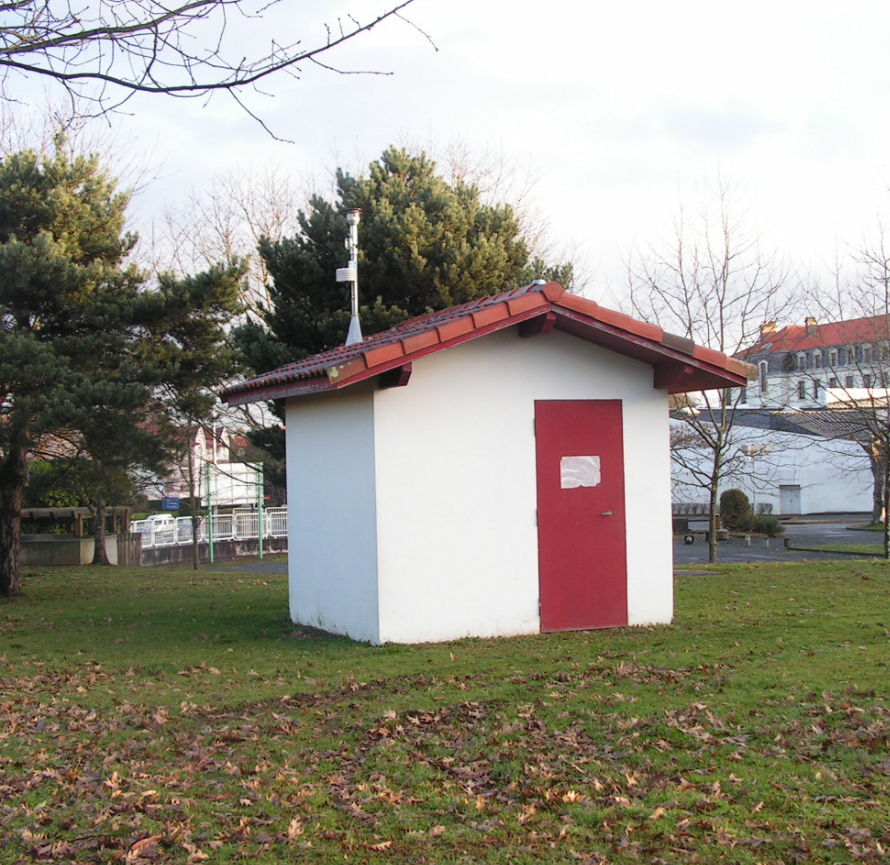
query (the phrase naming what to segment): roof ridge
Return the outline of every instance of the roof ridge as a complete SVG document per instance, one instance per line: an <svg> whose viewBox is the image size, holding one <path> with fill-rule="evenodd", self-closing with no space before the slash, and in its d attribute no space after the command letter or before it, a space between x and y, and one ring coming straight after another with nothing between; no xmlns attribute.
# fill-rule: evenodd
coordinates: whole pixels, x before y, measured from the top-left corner
<svg viewBox="0 0 890 865"><path fill-rule="evenodd" d="M681 364L689 367L689 374L659 377L659 387L682 388L692 381L692 369L709 370L704 378L726 376L726 381L747 378L753 368L724 354L665 333L664 329L599 305L596 301L569 293L557 282L537 282L413 317L385 331L370 335L356 344L337 347L291 363L223 391L225 400L273 399L299 392L333 390L405 365L428 354L504 328L526 324L535 319L541 327L527 326L521 334L546 333L556 327L631 356L646 359L656 366ZM544 323L544 316L555 312L557 316ZM247 396L262 390L266 396ZM289 386L301 380L305 384Z"/></svg>
<svg viewBox="0 0 890 865"><path fill-rule="evenodd" d="M258 374L253 380L265 379L270 376L294 370L313 360L330 360L332 366L360 355L382 343L391 341L397 333L400 338L418 331L418 326L422 321L427 326L419 330L425 330L434 322L458 320L468 314L496 303L504 303L509 298L525 296L533 292L544 294L544 289L550 284L532 283L527 285L498 294L484 296L455 306L433 311L409 318L387 330L365 336L361 342L350 345L341 345L281 366L277 369ZM239 387L225 389L224 394ZM322 364L312 364L313 369ZM560 287L560 293L565 290Z"/></svg>

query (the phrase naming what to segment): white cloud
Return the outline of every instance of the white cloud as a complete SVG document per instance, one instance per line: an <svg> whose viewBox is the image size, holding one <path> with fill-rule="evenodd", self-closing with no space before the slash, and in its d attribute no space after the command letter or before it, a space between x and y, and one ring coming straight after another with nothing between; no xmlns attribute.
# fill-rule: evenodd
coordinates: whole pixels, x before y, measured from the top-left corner
<svg viewBox="0 0 890 865"><path fill-rule="evenodd" d="M883 43L890 28L890 4L852 0L841 7L823 0L726 4L694 0L579 3L559 0L527 7L499 0L417 0L406 13L436 40L438 52L404 22L388 22L364 40L344 47L337 60L342 67L392 70L392 77L338 75L309 67L299 81L284 79L272 83L274 97L257 96L250 103L291 146L272 141L229 100L216 98L209 104L139 100L129 126L165 153L166 178L151 195L174 200L186 188L235 163L272 161L289 165L296 174L322 171L337 157L351 164L372 159L393 141L462 138L480 148L490 146L533 168L541 176L536 197L557 233L580 240L603 280L620 281L619 250L640 239L668 232L680 192L721 167L751 193L767 240L806 262L821 255L837 236L857 241L885 197L883 180L890 129L890 72ZM289 30L296 33L302 21L332 20L350 10L365 18L380 2L307 4Z"/></svg>

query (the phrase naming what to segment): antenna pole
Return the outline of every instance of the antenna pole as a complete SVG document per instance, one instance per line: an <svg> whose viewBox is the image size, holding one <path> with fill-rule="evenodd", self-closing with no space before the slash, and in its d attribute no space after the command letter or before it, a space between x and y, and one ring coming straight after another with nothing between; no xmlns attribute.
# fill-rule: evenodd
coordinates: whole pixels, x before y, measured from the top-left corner
<svg viewBox="0 0 890 865"><path fill-rule="evenodd" d="M351 286L351 319L346 342L347 346L362 342L363 338L360 325L359 312L357 263L358 247L358 224L360 220L360 209L353 209L347 212L346 216L349 227L349 234L346 239L346 246L349 253L349 260L347 268L339 268L336 273L337 282L349 282Z"/></svg>

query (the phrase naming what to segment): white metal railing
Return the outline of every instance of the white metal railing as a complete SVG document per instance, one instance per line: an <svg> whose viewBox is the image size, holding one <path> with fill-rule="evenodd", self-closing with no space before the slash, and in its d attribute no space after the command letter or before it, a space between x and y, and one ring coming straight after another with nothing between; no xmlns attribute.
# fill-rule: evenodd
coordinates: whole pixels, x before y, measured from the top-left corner
<svg viewBox="0 0 890 865"><path fill-rule="evenodd" d="M212 532L214 541L235 539L235 523L233 514L214 514L212 520Z"/></svg>
<svg viewBox="0 0 890 865"><path fill-rule="evenodd" d="M287 524L288 510L286 506L284 507L270 508L264 510L264 532L266 536L275 538L287 536L288 530Z"/></svg>
<svg viewBox="0 0 890 865"><path fill-rule="evenodd" d="M130 527L132 533L140 533L142 549L188 544L192 542L192 521L189 516L169 519L133 521ZM257 509L243 508L229 513L213 515L213 541L254 539L259 536L259 515ZM287 537L287 520L288 510L286 506L263 509L263 536L267 538ZM203 516L198 523L198 543L209 543L209 522Z"/></svg>

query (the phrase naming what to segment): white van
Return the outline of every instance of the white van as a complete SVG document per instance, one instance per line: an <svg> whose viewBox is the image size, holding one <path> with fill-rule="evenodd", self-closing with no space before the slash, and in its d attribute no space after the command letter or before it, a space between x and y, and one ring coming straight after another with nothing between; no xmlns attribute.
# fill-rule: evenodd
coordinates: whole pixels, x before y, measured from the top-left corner
<svg viewBox="0 0 890 865"><path fill-rule="evenodd" d="M144 522L150 522L155 530L166 528L172 528L175 524L175 518L170 514L164 513L149 515Z"/></svg>

